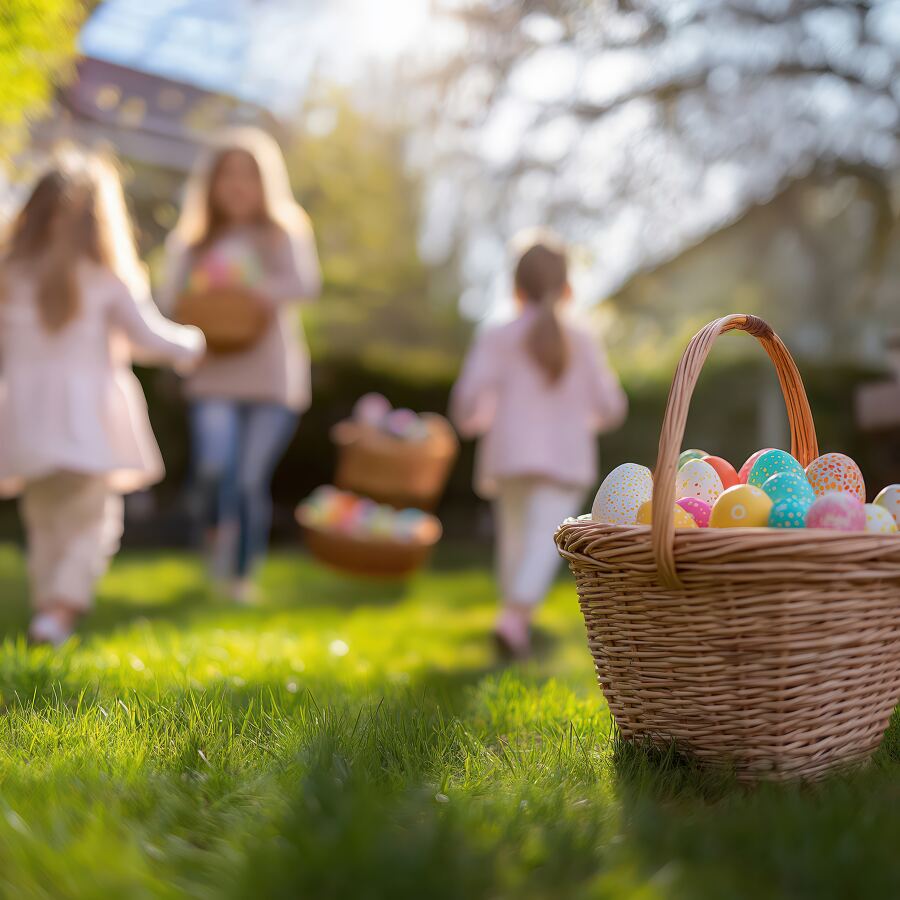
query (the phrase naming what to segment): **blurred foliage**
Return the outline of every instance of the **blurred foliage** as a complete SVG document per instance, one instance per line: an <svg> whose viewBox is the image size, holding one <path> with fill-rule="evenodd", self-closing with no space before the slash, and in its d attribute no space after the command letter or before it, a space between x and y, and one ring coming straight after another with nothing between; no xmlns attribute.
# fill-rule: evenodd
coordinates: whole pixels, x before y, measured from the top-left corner
<svg viewBox="0 0 900 900"><path fill-rule="evenodd" d="M364 115L341 90L319 87L312 92L302 112L297 139L289 146L287 156L295 193L311 214L324 273L323 299L304 314L314 358L353 357L367 365L400 367L411 380L452 371L469 331L456 315L455 294L435 292L433 274L420 259L417 247L421 184L403 165L405 134L399 126Z"/></svg>
<svg viewBox="0 0 900 900"><path fill-rule="evenodd" d="M44 110L51 97L54 84L67 73L76 51L75 39L85 6L78 0L5 0L0 6L0 141L0 150L5 155L16 149L25 136L28 121Z"/></svg>

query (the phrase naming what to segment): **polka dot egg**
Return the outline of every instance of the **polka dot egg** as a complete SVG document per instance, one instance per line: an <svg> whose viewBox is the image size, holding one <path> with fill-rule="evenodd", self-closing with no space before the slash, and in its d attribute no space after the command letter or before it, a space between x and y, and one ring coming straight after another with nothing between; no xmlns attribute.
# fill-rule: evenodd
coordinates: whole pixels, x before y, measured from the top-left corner
<svg viewBox="0 0 900 900"><path fill-rule="evenodd" d="M713 507L710 523L711 527L719 528L736 527L762 527L767 526L772 505L772 501L761 489L751 485L741 484L728 489L721 494Z"/></svg>
<svg viewBox="0 0 900 900"><path fill-rule="evenodd" d="M805 501L807 507L815 500L815 494L802 469L778 472L765 481L761 488L772 500L774 504L782 500L791 498Z"/></svg>
<svg viewBox="0 0 900 900"><path fill-rule="evenodd" d="M594 501L592 509L592 519L603 523L621 525L635 525L637 512L641 505L650 500L653 488L651 472L646 467L633 463L625 463L612 470L603 481Z"/></svg>
<svg viewBox="0 0 900 900"><path fill-rule="evenodd" d="M866 515L863 503L855 496L845 492L829 491L818 497L810 507L806 516L806 524L808 528L816 528L846 531L863 531L866 527Z"/></svg>
<svg viewBox="0 0 900 900"><path fill-rule="evenodd" d="M679 505L675 503L673 511L673 517L675 528L697 528L698 524L692 516ZM652 501L649 500L642 504L637 513L636 519L638 524L649 525L652 523Z"/></svg>
<svg viewBox="0 0 900 900"><path fill-rule="evenodd" d="M685 497L676 501L676 505L686 512L696 522L697 526L703 528L708 527L711 514L711 506L699 498L691 497Z"/></svg>
<svg viewBox="0 0 900 900"><path fill-rule="evenodd" d="M866 521L865 530L871 533L893 534L898 531L897 525L894 518L891 514L885 507L874 504L865 504Z"/></svg>
<svg viewBox="0 0 900 900"><path fill-rule="evenodd" d="M786 529L795 528L804 528L806 515L814 500L799 496L786 496L774 503L770 512L768 523L769 527Z"/></svg>
<svg viewBox="0 0 900 900"><path fill-rule="evenodd" d="M862 474L856 463L848 456L838 453L827 453L816 458L806 469L806 475L817 497L833 491L850 493L862 504L866 502L866 491Z"/></svg>
<svg viewBox="0 0 900 900"><path fill-rule="evenodd" d="M896 524L900 527L900 485L896 484L892 484L880 491L874 500L874 504L887 510L892 516Z"/></svg>
<svg viewBox="0 0 900 900"><path fill-rule="evenodd" d="M694 459L687 462L676 474L676 498L681 499L690 497L699 499L712 506L724 489L721 478L712 466L700 459Z"/></svg>
<svg viewBox="0 0 900 900"><path fill-rule="evenodd" d="M765 448L755 452L745 461L738 473L739 481L742 483L747 483L749 475L756 461L764 454L775 448Z"/></svg>
<svg viewBox="0 0 900 900"><path fill-rule="evenodd" d="M800 463L790 454L783 450L773 449L761 454L752 467L747 479L747 483L761 488L769 478L776 474L783 472L796 471L800 474L804 473Z"/></svg>

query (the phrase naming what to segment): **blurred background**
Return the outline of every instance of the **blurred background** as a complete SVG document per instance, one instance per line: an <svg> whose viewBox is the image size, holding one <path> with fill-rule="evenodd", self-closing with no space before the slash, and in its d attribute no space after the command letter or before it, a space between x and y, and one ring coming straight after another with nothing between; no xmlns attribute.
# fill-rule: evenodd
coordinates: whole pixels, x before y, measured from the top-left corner
<svg viewBox="0 0 900 900"><path fill-rule="evenodd" d="M312 217L324 271L324 295L303 313L313 357L314 402L276 476L277 535L293 534L292 509L317 485L331 480L334 462L328 431L365 391L381 391L397 406L442 412L469 337L480 322L503 314L510 302L508 239L523 226L548 225L574 248L576 301L606 342L632 403L626 428L601 440L603 472L625 460L653 465L669 379L689 336L712 317L749 311L768 319L796 355L812 401L823 448L854 456L873 486L899 480L900 451L900 1L812 2L805 0L467 0L105 0L5 0L0 17L0 217L8 215L52 148L63 140L114 148L120 157L143 255L158 280L164 236L174 223L186 172L215 127L250 122L271 131L285 151L296 196ZM727 339L720 343L696 391L686 442L739 462L760 446L787 446L784 408L767 360L749 340ZM179 541L185 533L180 497L186 477L187 441L183 400L174 375L141 372L169 477L154 493L130 498L128 539L133 543ZM465 447L440 510L450 536L478 534L487 527L484 511L471 493L472 447ZM16 517L7 503L0 527L13 534Z"/></svg>

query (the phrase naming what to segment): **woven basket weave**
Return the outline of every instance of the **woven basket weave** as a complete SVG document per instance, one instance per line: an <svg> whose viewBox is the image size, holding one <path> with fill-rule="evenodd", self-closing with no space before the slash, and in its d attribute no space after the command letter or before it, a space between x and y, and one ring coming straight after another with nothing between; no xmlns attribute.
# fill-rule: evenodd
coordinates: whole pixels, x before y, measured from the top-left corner
<svg viewBox="0 0 900 900"><path fill-rule="evenodd" d="M775 365L786 403L792 435L792 452L804 466L819 454L813 421L801 378L785 346L766 323L753 316L733 315L711 322L691 340L678 366L667 403L654 478L652 526L623 527L598 523L585 517L565 522L556 533L557 546L574 574L598 678L623 738L677 746L708 762L730 766L742 780L816 778L834 768L867 760L878 747L900 693L900 536L805 529L674 529L673 517L675 473L691 396L702 366L717 336L731 330L744 330L758 339Z"/></svg>
<svg viewBox="0 0 900 900"><path fill-rule="evenodd" d="M349 420L337 424L332 431L332 437L338 449L338 459L335 477L336 486L400 508L409 506L429 511L436 509L459 449L458 440L449 422L441 415L426 412L420 416L428 428L427 436L418 441L401 439L374 428Z"/></svg>
<svg viewBox="0 0 900 900"><path fill-rule="evenodd" d="M222 355L240 352L249 348L260 339L268 327L273 315L272 310L259 295L252 291L239 287L211 289L207 291L185 293L178 298L174 318L181 323L193 325L203 331L209 352Z"/></svg>

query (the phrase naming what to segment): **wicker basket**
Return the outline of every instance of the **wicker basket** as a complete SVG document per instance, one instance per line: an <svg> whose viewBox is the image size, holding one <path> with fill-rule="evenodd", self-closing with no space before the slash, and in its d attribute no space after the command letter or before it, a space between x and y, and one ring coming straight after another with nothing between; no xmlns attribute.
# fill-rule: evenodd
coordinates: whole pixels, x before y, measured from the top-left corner
<svg viewBox="0 0 900 900"><path fill-rule="evenodd" d="M318 560L339 571L374 578L395 579L409 576L425 564L441 535L441 526L437 519L432 519L431 532L422 540L414 542L405 542L386 539L367 539L346 534L330 529L312 525L304 521L302 510L297 514L304 541L311 554Z"/></svg>
<svg viewBox="0 0 900 900"><path fill-rule="evenodd" d="M710 323L692 339L678 366L667 403L655 473L652 526L616 527L584 518L564 522L555 537L574 575L599 680L623 738L665 745L672 742L703 760L732 767L741 780L816 778L837 767L867 760L878 746L900 694L900 536L803 529L674 529L672 514L676 466L691 397L698 375L717 335L739 329L757 338L774 362L784 394L792 433L792 453L805 465L818 455L814 423L799 373L784 345L765 322L753 316L732 315Z"/></svg>
<svg viewBox="0 0 900 900"><path fill-rule="evenodd" d="M181 323L193 325L203 330L209 352L219 355L238 352L248 348L259 340L271 321L272 310L257 293L241 288L234 287L182 294L179 298L175 310L175 319Z"/></svg>
<svg viewBox="0 0 900 900"><path fill-rule="evenodd" d="M458 441L450 423L442 416L427 412L420 417L427 423L428 435L420 441L406 440L394 437L378 429L349 420L339 423L332 431L332 437L338 449L335 483L338 488L355 492L399 508L412 507L432 511L437 505L458 452Z"/></svg>

